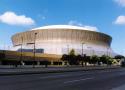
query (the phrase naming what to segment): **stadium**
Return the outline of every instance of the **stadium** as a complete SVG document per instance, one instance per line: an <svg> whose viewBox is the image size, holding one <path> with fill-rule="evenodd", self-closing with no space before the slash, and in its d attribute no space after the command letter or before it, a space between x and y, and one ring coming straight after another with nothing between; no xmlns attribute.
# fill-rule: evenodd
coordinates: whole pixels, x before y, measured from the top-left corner
<svg viewBox="0 0 125 90"><path fill-rule="evenodd" d="M111 36L108 35L97 31L94 31L90 29L85 28L80 26L64 25L48 25L50 26L45 26L32 29L25 32L18 33L12 36L13 50L18 51L28 52L32 52L35 50L36 53L51 54L59 55L68 54L72 48L73 49L74 49L76 54L85 54L90 56L92 55L96 55L100 56L105 54L106 55L112 56L113 52L110 46L111 46L111 42L112 40Z"/></svg>

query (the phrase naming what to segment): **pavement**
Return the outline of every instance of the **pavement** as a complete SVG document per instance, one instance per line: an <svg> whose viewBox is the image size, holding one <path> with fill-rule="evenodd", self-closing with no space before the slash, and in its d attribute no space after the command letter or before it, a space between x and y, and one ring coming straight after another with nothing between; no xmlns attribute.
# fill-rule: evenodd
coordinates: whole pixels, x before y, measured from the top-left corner
<svg viewBox="0 0 125 90"><path fill-rule="evenodd" d="M94 70L83 71L73 72L53 73L46 73L42 74L42 73L37 74L19 75L14 75L0 76L0 90L125 90L125 68L118 68L114 69L110 69Z"/></svg>
<svg viewBox="0 0 125 90"><path fill-rule="evenodd" d="M0 66L0 76L5 75L19 75L28 74L32 74L47 73L52 73L67 72L74 72L75 70L75 72L79 71L98 70L109 69L113 69L120 68L120 66L107 66L109 67L105 66L89 66L85 67L79 66L62 66L64 67L60 66L50 66L46 68L42 66L35 66L35 68L32 67L34 66L20 66L16 67L12 66Z"/></svg>

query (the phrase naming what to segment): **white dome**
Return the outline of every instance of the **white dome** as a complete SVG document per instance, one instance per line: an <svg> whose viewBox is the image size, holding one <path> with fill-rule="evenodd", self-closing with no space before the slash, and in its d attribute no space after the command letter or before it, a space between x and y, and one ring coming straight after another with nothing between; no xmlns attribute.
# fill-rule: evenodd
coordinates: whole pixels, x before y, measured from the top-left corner
<svg viewBox="0 0 125 90"><path fill-rule="evenodd" d="M91 28L85 27L87 26L84 27L80 26L66 25L47 25L49 26L45 26L32 29L30 30L34 30L45 29L72 29L83 30L94 31L98 31L96 30Z"/></svg>

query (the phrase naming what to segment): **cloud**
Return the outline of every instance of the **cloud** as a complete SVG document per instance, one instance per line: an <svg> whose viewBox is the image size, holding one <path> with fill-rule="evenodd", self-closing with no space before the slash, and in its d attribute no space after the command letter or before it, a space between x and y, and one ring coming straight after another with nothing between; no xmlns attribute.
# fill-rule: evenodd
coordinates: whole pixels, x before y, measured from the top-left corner
<svg viewBox="0 0 125 90"><path fill-rule="evenodd" d="M89 30L98 31L98 28L94 26L86 26L86 25L83 27Z"/></svg>
<svg viewBox="0 0 125 90"><path fill-rule="evenodd" d="M97 31L98 31L98 28L94 26L84 25L80 22L73 20L72 20L68 22L69 25L73 25L80 26L88 30Z"/></svg>
<svg viewBox="0 0 125 90"><path fill-rule="evenodd" d="M46 17L40 14L38 14L38 18L44 20L46 19Z"/></svg>
<svg viewBox="0 0 125 90"><path fill-rule="evenodd" d="M114 23L117 24L121 25L125 25L125 16L121 15L117 17Z"/></svg>
<svg viewBox="0 0 125 90"><path fill-rule="evenodd" d="M67 23L70 25L74 25L83 26L83 24L74 20L71 20Z"/></svg>
<svg viewBox="0 0 125 90"><path fill-rule="evenodd" d="M120 5L120 6L125 7L125 0L113 0Z"/></svg>
<svg viewBox="0 0 125 90"><path fill-rule="evenodd" d="M34 25L35 23L35 22L32 18L28 17L27 17L24 15L17 15L16 13L9 11L7 12L6 12L1 15L0 16L0 22L5 23L11 25L21 25L25 26L26 25Z"/></svg>

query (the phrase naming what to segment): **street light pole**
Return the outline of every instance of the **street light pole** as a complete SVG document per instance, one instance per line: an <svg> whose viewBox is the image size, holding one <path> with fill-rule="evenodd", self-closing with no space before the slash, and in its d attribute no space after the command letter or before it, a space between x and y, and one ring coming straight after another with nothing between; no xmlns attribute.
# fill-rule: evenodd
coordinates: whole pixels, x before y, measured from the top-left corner
<svg viewBox="0 0 125 90"><path fill-rule="evenodd" d="M109 46L107 49L107 56L109 56Z"/></svg>
<svg viewBox="0 0 125 90"><path fill-rule="evenodd" d="M67 45L67 54L69 54L69 45Z"/></svg>
<svg viewBox="0 0 125 90"><path fill-rule="evenodd" d="M82 57L83 55L83 47L84 43L82 43Z"/></svg>
<svg viewBox="0 0 125 90"><path fill-rule="evenodd" d="M36 47L35 43L36 45L36 37L37 33L34 33L34 48L33 53L34 51L34 58L33 67L34 69L35 62L36 56L35 58Z"/></svg>
<svg viewBox="0 0 125 90"><path fill-rule="evenodd" d="M107 57L109 57L109 50L110 48L108 46L107 51ZM107 62L107 67L109 63L108 64L108 59Z"/></svg>
<svg viewBox="0 0 125 90"><path fill-rule="evenodd" d="M82 67L83 65L83 45L86 43L82 43Z"/></svg>
<svg viewBox="0 0 125 90"><path fill-rule="evenodd" d="M23 37L21 35L21 55L20 62L22 62L22 49L23 41Z"/></svg>

